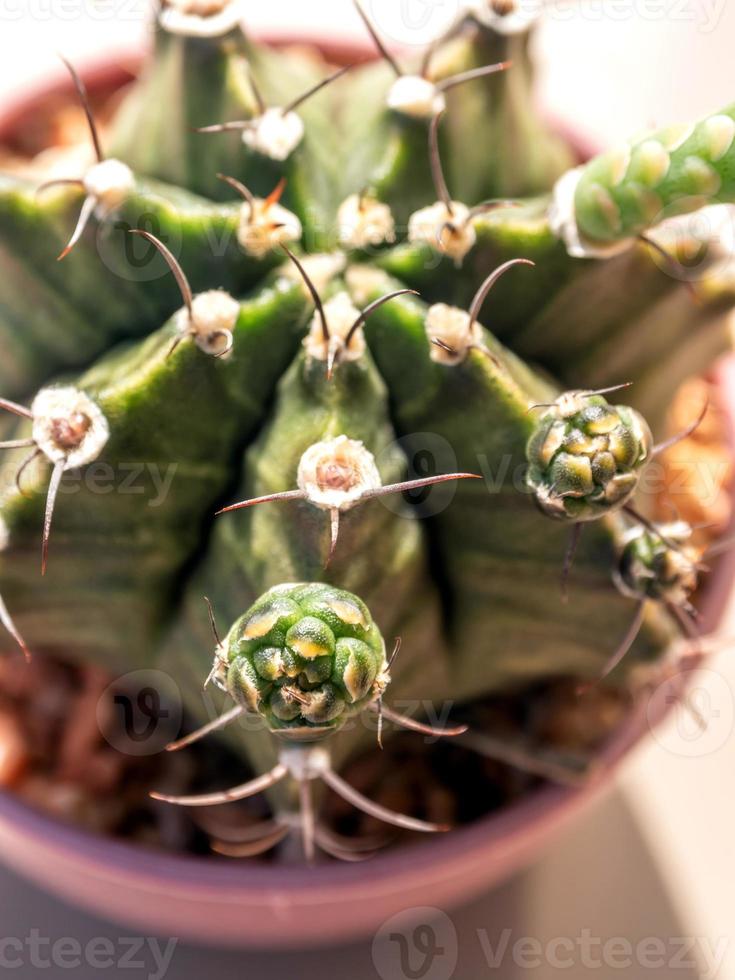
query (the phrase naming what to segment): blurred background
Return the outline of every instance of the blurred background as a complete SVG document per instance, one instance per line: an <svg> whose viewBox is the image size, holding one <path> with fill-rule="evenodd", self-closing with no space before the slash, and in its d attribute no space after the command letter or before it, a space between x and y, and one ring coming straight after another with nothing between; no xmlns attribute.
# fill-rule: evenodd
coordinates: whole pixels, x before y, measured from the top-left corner
<svg viewBox="0 0 735 980"><path fill-rule="evenodd" d="M600 806L539 865L492 896L451 917L460 942L459 961L452 976L467 980L489 975L478 937L483 928L495 936L506 925L529 937L577 936L583 926L602 937L685 939L690 947L679 968L595 969L596 978L656 976L735 980L735 849L731 843L735 817L735 672L730 642L723 642L708 671L703 672L692 695L708 722L706 734L695 738L684 709L675 711L670 722L627 767L613 796ZM537 52L542 69L539 97L551 115L571 123L603 145L641 129L694 117L735 99L732 52L735 35L735 3L719 0L591 0L560 4L548 12ZM83 65L85 59L120 59L146 41L149 3L144 0L0 0L0 99L31 83L61 74L57 51ZM272 0L267 4L252 3L251 27L271 32L365 36L350 0ZM13 936L41 915L50 934L87 936L113 929L71 911L0 871L0 933ZM317 977L326 965L353 979L385 976L379 953L364 944L347 949L292 958L277 954L247 956L248 975L256 978ZM453 20L460 0L365 0L365 7L383 34L395 43L419 47ZM170 974L178 980L203 975L226 978L244 975L242 955L178 950ZM568 978L588 976L587 967L562 970ZM735 637L735 607L724 632ZM555 971L546 965L538 975L545 980ZM698 937L700 957L696 967L692 958Z"/></svg>

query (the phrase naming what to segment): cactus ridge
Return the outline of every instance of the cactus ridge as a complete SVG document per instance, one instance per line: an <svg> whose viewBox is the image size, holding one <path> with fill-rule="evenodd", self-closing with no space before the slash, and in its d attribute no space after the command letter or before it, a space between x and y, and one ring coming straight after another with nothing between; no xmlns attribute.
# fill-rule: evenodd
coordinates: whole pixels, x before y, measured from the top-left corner
<svg viewBox="0 0 735 980"><path fill-rule="evenodd" d="M476 4L424 56L415 72L393 56L357 4L383 57L380 63L335 68L299 50L278 51L252 41L232 20L237 3L172 0L163 6L150 63L105 134L98 130L82 80L69 65L89 125L94 160L83 176L37 183L11 175L0 177L0 381L4 459L0 518L0 621L21 650L99 662L116 672L156 664L176 678L187 706L201 722L210 625L201 594L234 626L217 649L211 678L234 706L171 749L230 726L232 744L267 775L208 801L218 803L266 790L288 824L296 786L305 849L341 850L315 822L310 784L319 780L381 820L387 812L361 797L338 776L339 765L372 737L354 719L365 711L416 731L464 738L464 726L430 727L382 706L383 691L421 703L465 703L499 692L512 700L548 678L600 679L631 688L636 664L661 661L678 629L692 635L690 600L700 568L686 540L652 522L640 490L642 473L670 443L654 443L677 384L725 350L735 293L713 244L684 236L702 257L701 276L688 277L666 216L729 198L735 117L729 110L683 132L666 131L571 170L573 153L536 118L531 102L530 22L512 5ZM570 526L577 567L566 606L552 586ZM537 774L556 776L534 752L512 752L484 741L485 751ZM390 670L377 624L403 640L403 654ZM252 852L281 842L285 828L275 821ZM638 611L622 647L615 640L633 597ZM241 713L261 719L263 732L233 732ZM44 571L53 516L53 557L41 579L35 552L40 538ZM491 333L479 320L491 290ZM393 813L401 827L439 830ZM607 402L626 381L625 406Z"/></svg>

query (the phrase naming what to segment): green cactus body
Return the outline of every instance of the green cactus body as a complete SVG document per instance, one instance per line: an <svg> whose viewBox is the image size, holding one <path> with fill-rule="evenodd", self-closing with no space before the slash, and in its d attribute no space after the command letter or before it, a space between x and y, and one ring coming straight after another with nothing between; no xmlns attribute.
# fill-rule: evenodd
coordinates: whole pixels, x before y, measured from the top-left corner
<svg viewBox="0 0 735 980"><path fill-rule="evenodd" d="M319 740L335 732L351 717L381 697L387 685L387 664L383 639L366 605L353 594L329 586L309 584L277 586L270 590L233 626L224 643L226 651L220 681L235 702L264 718L270 729L285 737L301 741Z"/></svg>
<svg viewBox="0 0 735 980"><path fill-rule="evenodd" d="M666 217L698 209L705 204L735 201L735 109L731 106L693 126L674 126L655 132L636 142L598 157L585 167L581 174L574 197L574 208L579 229L583 236L593 242L613 242L635 236Z"/></svg>
<svg viewBox="0 0 735 980"><path fill-rule="evenodd" d="M630 603L612 584L611 570L629 527L623 509L652 448L639 409L659 427L677 383L724 351L735 290L724 274L695 283L699 305L643 243L594 263L577 257L553 217L552 186L569 151L547 133L529 102L528 33L503 34L481 10L435 48L427 83L513 56L515 68L447 92L440 153L452 191L471 210L493 195L536 194L491 213L470 212L461 268L430 241L407 241L409 218L437 201L427 149L430 120L401 113L388 99L396 80L385 65L358 66L279 120L298 137L280 159L238 132L194 133L195 128L261 119L330 76L330 66L309 53L263 48L229 26L208 36L169 32L169 15L200 16L183 1L165 4L151 61L114 122L108 151L130 186L113 208L75 190L37 190L15 176L0 179L0 396L17 399L23 419L0 413L2 438L24 442L3 460L0 593L33 651L98 661L119 672L157 663L175 677L192 712L207 721L213 704L201 696L212 644L202 594L229 625L221 683L240 705L267 720L264 732L239 731L231 743L261 766L275 751L269 731L340 730L330 747L335 765L375 733L343 723L379 697L386 667L383 643L364 602L385 636L402 636L403 650L392 671L392 696L444 704L501 695L514 699L556 677L596 678L618 642ZM732 119L729 111L677 138L659 134L625 156L598 158L579 177L570 220L581 235L604 245L630 237L675 206L731 196ZM280 251L285 244L301 257L331 313L345 321L394 289L419 289L424 299L402 296L373 311L356 333L322 336L309 295ZM481 474L408 501L355 493L330 504L331 481L361 474L374 491L414 475ZM661 657L674 632L663 603L648 603L645 627L615 682L625 688L635 665ZM564 389L603 388L633 380L627 410L592 396L539 417L532 405L553 402ZM493 333L468 318L473 295L492 270L522 256L537 266L502 278L483 317ZM567 607L555 589L568 523L588 522ZM38 570L47 487L60 480L47 577ZM89 410L39 419L29 410L71 388ZM353 472L342 456L310 483L305 462L325 446L366 461ZM133 231L151 232L178 259L192 296L156 250ZM328 606L345 589L363 621L355 626ZM275 495L281 499L214 517L225 504ZM82 212L90 221L62 263L57 263ZM16 489L15 476L29 448L40 455ZM257 637L252 620L287 606ZM443 330L455 331L457 350L442 348ZM112 493L100 481L100 466L112 475ZM635 559L651 567L656 546ZM336 510L340 535L329 559ZM527 479L547 510L535 508ZM76 462L80 480L67 495ZM283 582L324 582L281 589Z"/></svg>
<svg viewBox="0 0 735 980"><path fill-rule="evenodd" d="M542 511L555 519L576 522L597 520L630 502L637 487L641 470L651 457L652 439L647 423L636 411L624 406L610 406L604 398L593 393L572 392L562 396L540 419L528 443L528 482Z"/></svg>

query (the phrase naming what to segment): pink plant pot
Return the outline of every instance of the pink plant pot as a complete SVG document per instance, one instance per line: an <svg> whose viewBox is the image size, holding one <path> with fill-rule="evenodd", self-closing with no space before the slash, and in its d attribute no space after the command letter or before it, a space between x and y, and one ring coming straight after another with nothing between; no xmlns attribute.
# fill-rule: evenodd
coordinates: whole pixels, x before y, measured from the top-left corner
<svg viewBox="0 0 735 980"><path fill-rule="evenodd" d="M654 697L638 704L601 756L597 778L581 789L544 787L504 810L447 835L378 856L365 865L330 864L313 868L260 866L209 859L167 855L87 833L53 819L6 793L0 795L0 853L4 862L45 889L82 908L151 934L158 933L219 946L282 948L322 945L372 933L390 916L428 905L449 908L477 896L533 861L566 826L612 786L617 769L664 717L674 697ZM715 630L727 605L735 575L735 549L720 560L701 603L704 628ZM23 121L52 95L64 92L64 83L39 86L0 112L0 141L12 138ZM112 92L131 79L137 58L90 68L84 75L92 93ZM730 444L735 446L735 358L727 358L713 372L729 422ZM364 58L364 47L327 44L324 51L335 60ZM694 669L678 674L667 694L674 695L689 685Z"/></svg>

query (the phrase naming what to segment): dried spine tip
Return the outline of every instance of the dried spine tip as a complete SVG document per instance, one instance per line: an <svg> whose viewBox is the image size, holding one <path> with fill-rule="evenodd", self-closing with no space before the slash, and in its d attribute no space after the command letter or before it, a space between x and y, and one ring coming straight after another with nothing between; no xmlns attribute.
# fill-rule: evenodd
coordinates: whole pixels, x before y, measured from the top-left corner
<svg viewBox="0 0 735 980"><path fill-rule="evenodd" d="M642 469L651 458L652 437L645 420L634 410L625 406L611 406L600 394L573 390L561 396L538 421L527 447L528 470L527 481L540 508L553 518L575 522L595 520L628 504L637 487Z"/></svg>
<svg viewBox="0 0 735 980"><path fill-rule="evenodd" d="M356 194L347 198L339 208L338 215L339 240L343 248L362 249L395 243L396 239L395 221L389 206L370 196Z"/></svg>
<svg viewBox="0 0 735 980"><path fill-rule="evenodd" d="M194 37L218 37L231 31L239 25L244 13L242 0L163 0L159 16L160 26L169 33Z"/></svg>

